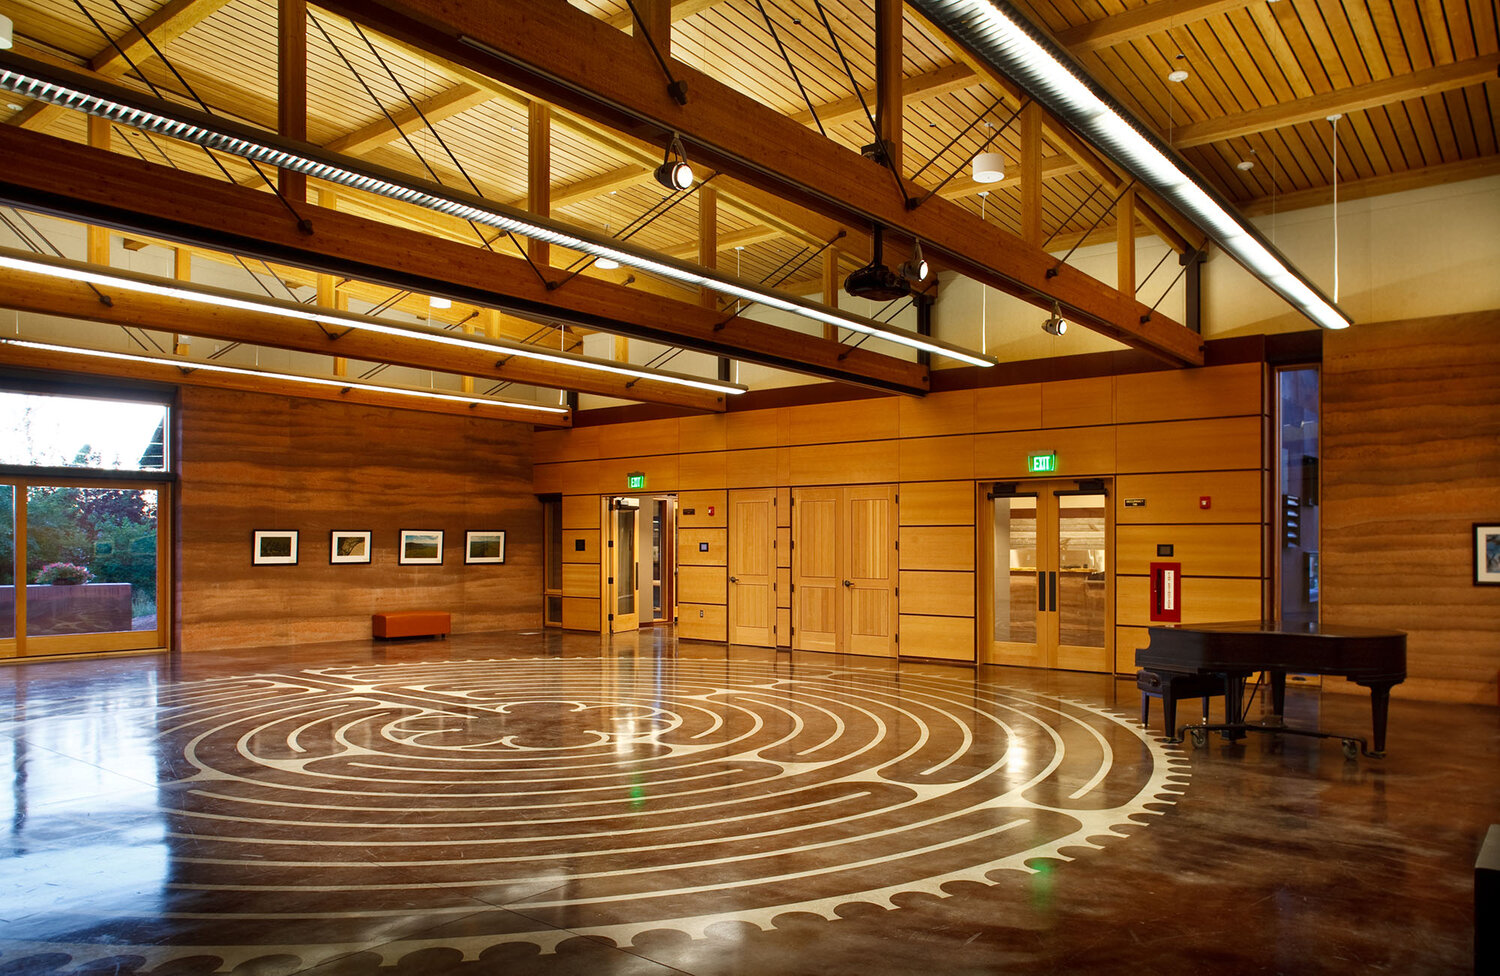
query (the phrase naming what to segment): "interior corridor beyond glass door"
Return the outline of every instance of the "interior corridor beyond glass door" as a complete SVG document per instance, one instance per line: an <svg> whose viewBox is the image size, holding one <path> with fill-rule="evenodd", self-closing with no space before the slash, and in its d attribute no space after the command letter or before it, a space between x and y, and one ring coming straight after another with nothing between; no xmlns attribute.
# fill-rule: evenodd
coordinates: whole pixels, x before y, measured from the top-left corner
<svg viewBox="0 0 1500 976"><path fill-rule="evenodd" d="M1113 576L1107 560L1113 544L1107 490L1101 481L1045 481L981 485L979 495L981 660L985 663L1103 672L1113 670Z"/></svg>

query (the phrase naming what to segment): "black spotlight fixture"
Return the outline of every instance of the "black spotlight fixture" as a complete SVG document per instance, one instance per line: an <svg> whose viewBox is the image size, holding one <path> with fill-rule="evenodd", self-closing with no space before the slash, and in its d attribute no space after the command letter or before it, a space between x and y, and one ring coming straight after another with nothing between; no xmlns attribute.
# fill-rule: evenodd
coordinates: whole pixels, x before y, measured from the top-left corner
<svg viewBox="0 0 1500 976"><path fill-rule="evenodd" d="M683 191L689 189L693 182L693 171L687 160L678 134L674 133L665 154L663 163L654 171L655 179L666 188L673 191Z"/></svg>
<svg viewBox="0 0 1500 976"><path fill-rule="evenodd" d="M876 225L873 232L873 256L870 264L851 273L845 280L844 289L849 295L874 301L891 301L908 296L911 291L911 281L905 276L893 271L882 263L882 226Z"/></svg>
<svg viewBox="0 0 1500 976"><path fill-rule="evenodd" d="M900 273L914 286L927 278L930 271L930 266L923 256L920 241L915 241L911 258L901 266Z"/></svg>
<svg viewBox="0 0 1500 976"><path fill-rule="evenodd" d="M1066 334L1068 327L1068 323L1061 315L1059 303L1054 300L1051 314L1042 325L1044 332L1056 336L1062 336Z"/></svg>

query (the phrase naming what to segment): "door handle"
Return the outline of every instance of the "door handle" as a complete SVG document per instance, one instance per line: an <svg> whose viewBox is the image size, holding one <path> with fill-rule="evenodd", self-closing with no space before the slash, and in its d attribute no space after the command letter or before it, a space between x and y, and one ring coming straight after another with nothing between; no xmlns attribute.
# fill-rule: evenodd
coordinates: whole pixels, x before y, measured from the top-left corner
<svg viewBox="0 0 1500 976"><path fill-rule="evenodd" d="M1047 609L1046 578L1047 575L1045 571L1037 571L1037 578L1038 600L1038 611L1044 613Z"/></svg>
<svg viewBox="0 0 1500 976"><path fill-rule="evenodd" d="M729 582L737 584L739 582L736 576L729 576Z"/></svg>
<svg viewBox="0 0 1500 976"><path fill-rule="evenodd" d="M847 580L843 580L843 587L852 587L853 585L851 581L846 579Z"/></svg>
<svg viewBox="0 0 1500 976"><path fill-rule="evenodd" d="M1054 613L1057 609L1057 572L1049 572L1049 609Z"/></svg>

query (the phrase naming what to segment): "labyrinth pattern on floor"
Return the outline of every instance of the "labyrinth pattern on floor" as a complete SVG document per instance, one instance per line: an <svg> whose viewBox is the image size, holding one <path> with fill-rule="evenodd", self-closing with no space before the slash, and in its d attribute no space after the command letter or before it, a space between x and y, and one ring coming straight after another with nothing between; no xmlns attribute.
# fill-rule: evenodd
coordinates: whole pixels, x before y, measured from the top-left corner
<svg viewBox="0 0 1500 976"><path fill-rule="evenodd" d="M121 774L154 780L144 809L112 830L136 833L135 856L92 874L66 862L77 850L39 843L0 858L1 963L36 953L68 954L73 965L129 954L153 965L191 956L217 956L220 972L275 952L303 967L375 944L390 962L425 947L456 947L471 959L493 946L524 941L548 950L580 934L626 945L643 932L669 928L697 938L722 921L768 927L784 912L829 917L854 902L896 907L905 893L947 897L956 882L984 883L1047 858L1070 859L1146 825L1188 784L1185 760L1133 721L1095 706L1007 688L970 672L689 660L528 658L504 660L331 667L205 680L141 690L124 720L155 767ZM44 745L42 728L87 725L89 702L5 725L12 744ZM61 873L76 890L64 898L44 891ZM107 824L108 791L94 800Z"/></svg>

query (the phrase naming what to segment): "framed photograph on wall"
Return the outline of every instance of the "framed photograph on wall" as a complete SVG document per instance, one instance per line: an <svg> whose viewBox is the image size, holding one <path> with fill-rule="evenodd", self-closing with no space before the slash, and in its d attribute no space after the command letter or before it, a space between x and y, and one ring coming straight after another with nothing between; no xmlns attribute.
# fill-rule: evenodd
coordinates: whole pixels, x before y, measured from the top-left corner
<svg viewBox="0 0 1500 976"><path fill-rule="evenodd" d="M404 565L440 565L443 559L443 532L435 530L400 530L399 536L398 563Z"/></svg>
<svg viewBox="0 0 1500 976"><path fill-rule="evenodd" d="M253 534L252 561L254 565L295 565L298 561L298 532L293 530L255 530Z"/></svg>
<svg viewBox="0 0 1500 976"><path fill-rule="evenodd" d="M1500 585L1500 522L1493 523L1473 523L1474 585Z"/></svg>
<svg viewBox="0 0 1500 976"><path fill-rule="evenodd" d="M371 562L371 531L332 530L331 534L330 564L367 564Z"/></svg>
<svg viewBox="0 0 1500 976"><path fill-rule="evenodd" d="M467 531L465 543L465 562L471 564L503 564L505 560L505 531Z"/></svg>

